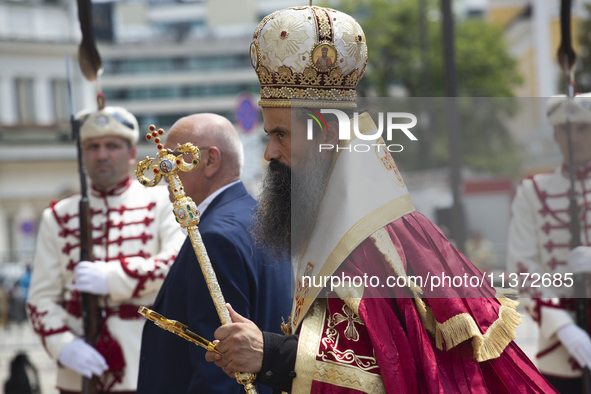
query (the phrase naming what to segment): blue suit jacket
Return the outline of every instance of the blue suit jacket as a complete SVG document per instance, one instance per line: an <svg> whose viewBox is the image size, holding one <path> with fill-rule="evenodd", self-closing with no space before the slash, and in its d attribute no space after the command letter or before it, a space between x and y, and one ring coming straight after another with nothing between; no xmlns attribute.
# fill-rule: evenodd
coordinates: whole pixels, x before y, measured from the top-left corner
<svg viewBox="0 0 591 394"><path fill-rule="evenodd" d="M288 261L275 262L254 246L254 242L248 231L256 202L247 192L243 184L239 183L225 190L213 200L201 218L199 229L225 299L237 312L253 321L263 331L280 332L281 317L287 317L291 309L290 286L290 270ZM205 350L147 321L143 331L138 386L138 394L169 394L194 393L221 394L244 393L242 386L228 376L216 365L205 361ZM214 331L221 325L189 238L187 237L157 296L153 309L167 318L186 324L190 330L207 339L214 341ZM259 384L259 393L272 393L269 388Z"/></svg>

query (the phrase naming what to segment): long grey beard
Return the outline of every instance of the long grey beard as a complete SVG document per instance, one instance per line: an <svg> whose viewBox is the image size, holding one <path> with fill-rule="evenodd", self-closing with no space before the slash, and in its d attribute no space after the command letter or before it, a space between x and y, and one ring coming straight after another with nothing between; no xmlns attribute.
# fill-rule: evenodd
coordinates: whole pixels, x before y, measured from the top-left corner
<svg viewBox="0 0 591 394"><path fill-rule="evenodd" d="M254 215L254 220L251 232L257 244L268 251L277 259L282 259L289 255L290 245L291 198L290 188L291 186L291 171L289 167L276 161L272 161L269 165L266 173L262 181L262 186L257 209Z"/></svg>
<svg viewBox="0 0 591 394"><path fill-rule="evenodd" d="M291 208L291 255L295 256L299 254L307 243L314 229L322 200L326 187L330 169L329 162L317 152L318 146L313 144L306 156L303 165L292 172L291 191L292 189Z"/></svg>
<svg viewBox="0 0 591 394"><path fill-rule="evenodd" d="M251 230L257 244L271 252L274 257L279 259L299 254L303 246L307 243L315 225L319 208L329 175L330 167L327 161L316 151L317 147L315 143L307 153L302 165L292 171L285 165L274 161L269 164L268 170L262 182L262 191L259 197L258 208L254 216L254 222Z"/></svg>

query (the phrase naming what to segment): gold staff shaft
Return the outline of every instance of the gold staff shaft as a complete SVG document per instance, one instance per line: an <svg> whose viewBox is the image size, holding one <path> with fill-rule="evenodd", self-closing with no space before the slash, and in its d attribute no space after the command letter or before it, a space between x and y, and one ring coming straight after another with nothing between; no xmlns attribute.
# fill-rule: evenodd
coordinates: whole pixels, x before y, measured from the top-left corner
<svg viewBox="0 0 591 394"><path fill-rule="evenodd" d="M199 231L196 224L187 228L191 241L194 250L198 260L209 290L211 296L222 324L228 324L232 322L220 287L203 242ZM235 379L244 386L245 390L248 394L258 394L254 382L257 374L239 372L235 372Z"/></svg>
<svg viewBox="0 0 591 394"><path fill-rule="evenodd" d="M191 241L194 250L198 260L218 315L222 324L228 324L232 322L220 287L203 242L197 225L193 225L187 228ZM240 384L244 385L245 391L249 394L258 394L254 382L257 374L239 372L235 372L235 378Z"/></svg>
<svg viewBox="0 0 591 394"><path fill-rule="evenodd" d="M228 324L232 322L220 287L214 270L212 266L199 231L197 225L193 225L187 229L191 240L192 245L198 260L218 315L222 324Z"/></svg>

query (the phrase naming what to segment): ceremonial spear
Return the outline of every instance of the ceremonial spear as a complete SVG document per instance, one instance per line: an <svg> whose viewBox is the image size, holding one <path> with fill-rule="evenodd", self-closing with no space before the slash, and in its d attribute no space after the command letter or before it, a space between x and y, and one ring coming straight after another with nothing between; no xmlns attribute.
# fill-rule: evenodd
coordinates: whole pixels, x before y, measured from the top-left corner
<svg viewBox="0 0 591 394"><path fill-rule="evenodd" d="M94 261L93 252L93 244L91 218L86 179L86 172L83 166L82 150L80 140L80 123L74 116L72 93L69 66L69 59L66 52L67 85L69 97L70 119L72 130L72 138L76 142L78 165L81 189L81 199L79 205L79 217L80 261ZM98 78L102 71L102 63L95 42L92 21L92 6L90 0L77 0L79 18L82 36L78 51L78 58L81 71L87 80L98 83ZM85 342L95 347L101 333L101 313L98 301L98 296L86 293L81 293L83 325ZM98 394L99 377L95 375L90 378L83 377L82 388L82 394ZM99 92L97 99L100 110L104 105L104 97L98 88Z"/></svg>
<svg viewBox="0 0 591 394"><path fill-rule="evenodd" d="M151 126L146 138L155 142L159 151L156 158L152 159L148 157L137 164L135 173L139 182L146 187L155 187L163 177L167 177L169 188L174 197L173 212L178 223L188 231L192 244L217 312L222 324L228 324L232 323L226 304L198 228L200 214L194 201L185 194L183 185L177 175L179 171L190 172L196 169L200 162L200 153L198 148L191 143L177 144L177 157L171 151L164 148L161 139L164 131ZM169 320L154 312L144 307L140 307L139 312L159 326L212 351L217 351L214 345L189 331L186 326L178 322ZM243 385L248 394L258 394L254 382L256 374L249 373L235 372L236 380ZM143 173L151 167L153 174L153 179L148 179ZM183 154L191 154L193 158L189 163L184 162ZM156 163L152 165L155 159Z"/></svg>
<svg viewBox="0 0 591 394"><path fill-rule="evenodd" d="M81 191L81 198L79 204L79 229L80 251L80 261L93 261L93 245L91 217L87 186L86 173L83 164L82 150L80 139L80 121L74 117L68 54L66 54L67 88L68 86L70 114L70 119L72 130L72 137L76 144L77 152L78 170L80 179ZM81 294L83 326L84 328L84 338L86 343L94 347L98 340L101 329L101 314L98 302L98 296L82 292ZM91 378L83 377L82 394L98 394L98 377L94 376Z"/></svg>
<svg viewBox="0 0 591 394"><path fill-rule="evenodd" d="M558 62L565 75L565 83L567 99L566 108L566 132L568 156L568 162L570 186L569 207L571 240L570 244L571 250L581 245L580 225L579 221L578 206L575 193L575 184L574 167L571 134L572 134L569 108L574 98L575 90L575 85L573 75L573 69L576 59L576 54L572 46L571 31L571 0L561 0L561 12L560 19L561 25L561 43L557 53ZM587 287L588 275L582 274L574 277L575 293L575 308L577 325L589 334L589 301L587 297ZM591 394L591 373L589 367L585 366L583 369L583 394Z"/></svg>

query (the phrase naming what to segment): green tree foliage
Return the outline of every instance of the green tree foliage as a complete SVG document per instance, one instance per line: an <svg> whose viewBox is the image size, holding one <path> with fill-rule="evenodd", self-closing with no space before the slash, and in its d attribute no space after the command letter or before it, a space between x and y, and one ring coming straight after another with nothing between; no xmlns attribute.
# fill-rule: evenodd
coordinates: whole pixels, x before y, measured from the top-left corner
<svg viewBox="0 0 591 394"><path fill-rule="evenodd" d="M488 97L483 101L468 99L460 100L463 163L474 169L505 173L513 172L521 160L520 151L501 120L509 117L517 110L512 88L521 83L516 60L509 55L504 41L502 28L488 23L482 19L469 18L455 22L455 49L458 95L466 97ZM439 19L439 1L427 0L427 14L431 16L426 24L428 32L420 31L419 4L418 0L345 0L339 5L339 9L354 16L364 29L368 47L368 69L359 86L360 97L372 91L379 96L386 97L393 86L403 87L409 97L445 97L445 77L441 21ZM432 114L429 130L419 130L417 138L431 141L430 149L421 144L405 144L405 153L398 156L397 160L403 169L414 169L447 165L448 155L446 121L442 117L447 113L442 99L424 100L431 108L427 110ZM427 34L426 59L421 54L421 34ZM428 86L425 90L424 59L428 65ZM431 152L433 156L428 160L424 157ZM418 114L422 108L414 108Z"/></svg>

